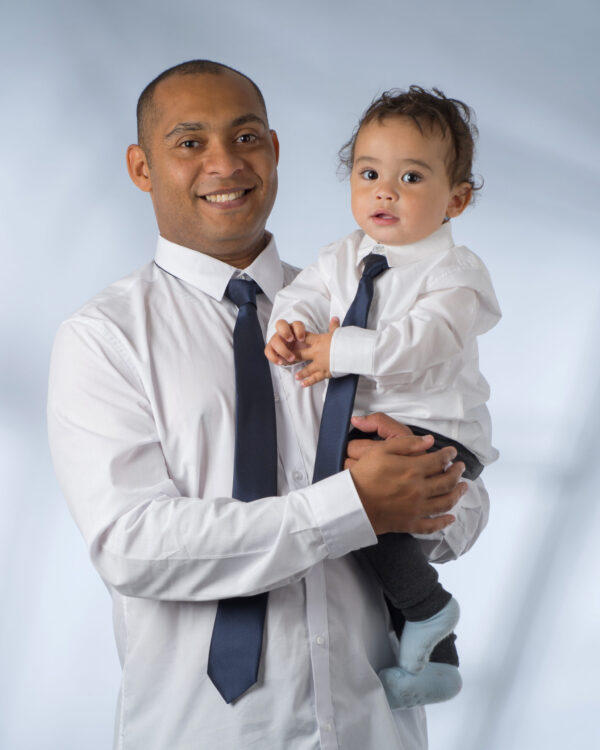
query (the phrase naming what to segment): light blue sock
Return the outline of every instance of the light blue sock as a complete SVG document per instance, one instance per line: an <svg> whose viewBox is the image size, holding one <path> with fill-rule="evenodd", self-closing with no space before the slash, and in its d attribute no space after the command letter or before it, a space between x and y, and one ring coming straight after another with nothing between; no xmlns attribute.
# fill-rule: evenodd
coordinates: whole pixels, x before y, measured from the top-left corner
<svg viewBox="0 0 600 750"><path fill-rule="evenodd" d="M416 673L422 670L428 662L429 657L433 649L439 642L453 631L458 621L460 612L458 602L452 597L444 608L427 620L419 621L406 621L401 636L398 662L400 667L410 673Z"/></svg>
<svg viewBox="0 0 600 750"><path fill-rule="evenodd" d="M378 673L391 708L406 708L440 702L448 700L457 695L462 686L462 680L458 668L451 664L432 662L428 662L424 668L417 674L412 674L398 667L383 669Z"/></svg>

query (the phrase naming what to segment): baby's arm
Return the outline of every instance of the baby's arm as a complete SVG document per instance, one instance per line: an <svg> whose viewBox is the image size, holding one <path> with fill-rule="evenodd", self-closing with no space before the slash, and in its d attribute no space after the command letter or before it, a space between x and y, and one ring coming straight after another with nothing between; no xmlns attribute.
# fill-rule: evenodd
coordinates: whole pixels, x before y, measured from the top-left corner
<svg viewBox="0 0 600 750"><path fill-rule="evenodd" d="M304 324L300 321L295 321L291 324L284 320L277 320L275 324L276 332L271 338L265 348L265 354L270 361L278 365L291 364L302 361L310 360L309 364L296 374L296 379L301 380L302 386L306 387L331 377L329 365L331 340L334 332L340 325L339 318L333 317L330 322L328 332L321 334L306 332Z"/></svg>
<svg viewBox="0 0 600 750"><path fill-rule="evenodd" d="M308 360L308 356L301 354L308 345L306 337L310 337L311 344L314 345L316 336L330 336L333 330L330 323L328 333L320 334L315 332L327 330L330 313L330 295L327 280L328 276L327 265L319 259L315 264L309 266L299 273L292 283L280 290L275 299L272 314L267 330L267 345L264 353L273 364L288 365ZM329 371L329 347L322 346L318 368L319 372ZM318 378L324 379L325 375Z"/></svg>
<svg viewBox="0 0 600 750"><path fill-rule="evenodd" d="M500 317L499 312L478 289L465 286L431 289L423 294L407 312L397 320L381 319L377 330L364 329L351 326L341 328L332 339L330 367L334 377L342 376L350 372L369 377L393 377L395 385L409 384L420 380L426 372L429 386L444 385L446 378L455 376L446 365L464 350L468 343L494 325Z"/></svg>

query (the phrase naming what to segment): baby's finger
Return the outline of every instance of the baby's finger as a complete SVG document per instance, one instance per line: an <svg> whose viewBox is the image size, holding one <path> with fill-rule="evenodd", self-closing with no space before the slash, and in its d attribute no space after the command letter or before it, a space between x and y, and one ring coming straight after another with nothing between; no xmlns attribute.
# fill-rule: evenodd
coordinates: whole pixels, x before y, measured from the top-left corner
<svg viewBox="0 0 600 750"><path fill-rule="evenodd" d="M273 348L270 343L265 346L264 352L267 359L274 364L278 365L285 364L281 357L277 354Z"/></svg>
<svg viewBox="0 0 600 750"><path fill-rule="evenodd" d="M304 341L306 332L305 326L303 322L299 321L294 321L291 326L292 333L297 341Z"/></svg>
<svg viewBox="0 0 600 750"><path fill-rule="evenodd" d="M309 377L316 372L317 368L311 361L310 363L297 372L295 376L297 380L302 381Z"/></svg>
<svg viewBox="0 0 600 750"><path fill-rule="evenodd" d="M281 319L276 321L275 328L278 334L284 339L289 342L294 341L294 334L290 325L287 321Z"/></svg>
<svg viewBox="0 0 600 750"><path fill-rule="evenodd" d="M287 345L286 341L280 335L275 335L270 339L269 344L273 349L277 356L278 356L287 363L292 363L296 361L296 357L294 353Z"/></svg>
<svg viewBox="0 0 600 750"><path fill-rule="evenodd" d="M321 372L317 372L306 378L301 382L301 387L308 387L313 385L325 379L325 374Z"/></svg>

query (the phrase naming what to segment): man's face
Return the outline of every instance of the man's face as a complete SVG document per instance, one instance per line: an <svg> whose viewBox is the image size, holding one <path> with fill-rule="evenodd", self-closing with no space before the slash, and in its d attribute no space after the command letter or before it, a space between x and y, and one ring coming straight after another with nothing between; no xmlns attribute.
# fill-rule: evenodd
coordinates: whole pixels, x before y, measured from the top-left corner
<svg viewBox="0 0 600 750"><path fill-rule="evenodd" d="M256 92L248 81L235 73L224 72L220 74L175 75L159 83L154 93L146 156L138 146L130 147L128 158L131 176L139 187L150 192L161 235L172 242L197 250L239 267L247 266L266 245L265 226L276 196L278 148L276 134L268 129L267 116Z"/></svg>

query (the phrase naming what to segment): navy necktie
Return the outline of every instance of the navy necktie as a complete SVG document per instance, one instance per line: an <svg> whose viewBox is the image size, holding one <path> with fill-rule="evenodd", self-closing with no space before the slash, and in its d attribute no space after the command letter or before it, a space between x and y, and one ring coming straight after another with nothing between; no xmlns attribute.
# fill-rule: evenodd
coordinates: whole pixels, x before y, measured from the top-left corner
<svg viewBox="0 0 600 750"><path fill-rule="evenodd" d="M322 414L313 477L313 483L340 471L343 466L350 422L358 380L358 374L349 374L344 376L330 379L328 386ZM365 258L363 274L359 282L357 293L344 318L343 326L352 325L365 328L373 295L373 279L389 268L386 258L381 255L372 253Z"/></svg>
<svg viewBox="0 0 600 750"><path fill-rule="evenodd" d="M232 497L245 502L277 494L277 455L274 398L270 370L264 351L265 344L256 309L256 294L261 292L256 282L232 278L225 293L238 307L238 314L233 333L233 342L236 385L236 426L233 487ZM234 701L256 682L262 647L263 629L268 593L252 596L227 599L219 601L210 647L208 662L208 675L227 703Z"/></svg>

